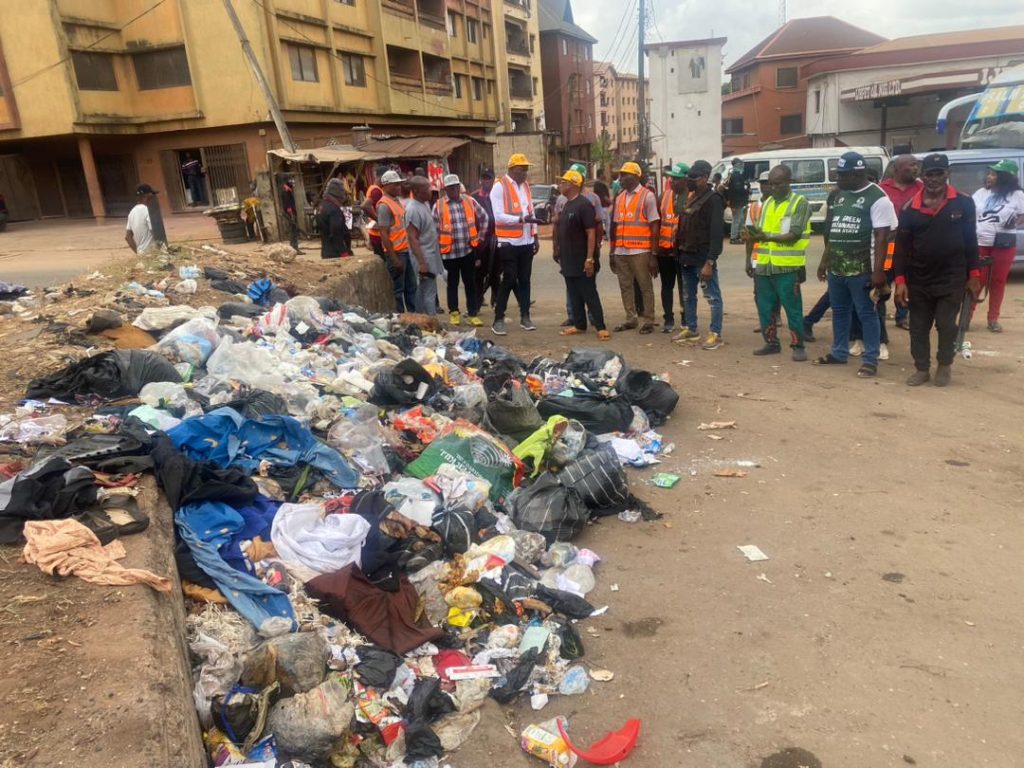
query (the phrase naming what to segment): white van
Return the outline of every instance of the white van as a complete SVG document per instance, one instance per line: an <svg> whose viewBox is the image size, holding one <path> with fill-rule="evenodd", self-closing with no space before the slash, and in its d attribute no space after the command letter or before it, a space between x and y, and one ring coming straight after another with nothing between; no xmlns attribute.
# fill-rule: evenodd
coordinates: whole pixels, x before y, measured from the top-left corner
<svg viewBox="0 0 1024 768"><path fill-rule="evenodd" d="M734 155L744 160L744 177L752 183L752 200L760 199L756 181L761 174L780 164L789 167L792 172L792 189L808 198L812 212L811 220L814 225L824 223L826 198L835 185L838 160L845 152L855 151L863 155L869 169L874 170L880 180L889 160L889 155L883 147L841 147L762 151ZM725 179L731 170L732 156L721 160L713 166L712 175L720 172ZM731 211L726 207L725 216L727 222L731 221Z"/></svg>

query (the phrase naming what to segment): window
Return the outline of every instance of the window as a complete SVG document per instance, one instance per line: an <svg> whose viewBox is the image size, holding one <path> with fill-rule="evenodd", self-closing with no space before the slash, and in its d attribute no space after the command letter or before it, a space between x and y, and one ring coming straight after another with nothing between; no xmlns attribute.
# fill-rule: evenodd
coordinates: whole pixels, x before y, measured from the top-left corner
<svg viewBox="0 0 1024 768"><path fill-rule="evenodd" d="M815 109L814 107L815 114L820 114L821 106L821 89L814 90L814 95Z"/></svg>
<svg viewBox="0 0 1024 768"><path fill-rule="evenodd" d="M447 28L448 36L452 38L457 37L457 15L450 10L447 15Z"/></svg>
<svg viewBox="0 0 1024 768"><path fill-rule="evenodd" d="M794 115L785 115L780 117L780 135L793 135L801 133L803 123L801 113Z"/></svg>
<svg viewBox="0 0 1024 768"><path fill-rule="evenodd" d="M316 51L313 47L286 43L290 63L292 80L302 82L319 82L316 60Z"/></svg>
<svg viewBox="0 0 1024 768"><path fill-rule="evenodd" d="M776 88L795 88L798 84L798 67L779 67L776 71Z"/></svg>
<svg viewBox="0 0 1024 768"><path fill-rule="evenodd" d="M727 135L734 136L743 134L743 118L722 118L722 131L723 135Z"/></svg>
<svg viewBox="0 0 1024 768"><path fill-rule="evenodd" d="M593 116L588 113L586 117L586 126L589 132L593 127Z"/></svg>
<svg viewBox="0 0 1024 768"><path fill-rule="evenodd" d="M113 58L111 54L91 52L82 52L74 51L71 56L79 90L106 91L115 91L119 89L113 67Z"/></svg>
<svg viewBox="0 0 1024 768"><path fill-rule="evenodd" d="M136 53L132 55L133 64L140 91L191 85L187 58L184 46L160 50Z"/></svg>
<svg viewBox="0 0 1024 768"><path fill-rule="evenodd" d="M484 82L482 78L471 77L472 95L473 100L478 101L482 100L483 96L483 84Z"/></svg>
<svg viewBox="0 0 1024 768"><path fill-rule="evenodd" d="M587 80L586 82L585 80L585 85L586 95L589 96L591 95L591 81Z"/></svg>
<svg viewBox="0 0 1024 768"><path fill-rule="evenodd" d="M537 38L532 33L529 37L529 49L531 54L534 54L535 50L535 39Z"/></svg>
<svg viewBox="0 0 1024 768"><path fill-rule="evenodd" d="M568 55L568 47L567 42L564 38L562 41L562 54L564 55Z"/></svg>
<svg viewBox="0 0 1024 768"><path fill-rule="evenodd" d="M454 98L459 99L463 99L463 75L457 74L453 74L452 78L454 90Z"/></svg>
<svg viewBox="0 0 1024 768"><path fill-rule="evenodd" d="M478 42L478 21L474 19L466 18L466 33L467 41L474 44Z"/></svg>
<svg viewBox="0 0 1024 768"><path fill-rule="evenodd" d="M354 6L355 4L355 0L334 0L340 4L348 5L350 6Z"/></svg>
<svg viewBox="0 0 1024 768"><path fill-rule="evenodd" d="M803 183L823 183L825 180L825 165L821 159L807 159L803 160L784 160L781 164L789 168L792 173L792 183L796 184Z"/></svg>
<svg viewBox="0 0 1024 768"><path fill-rule="evenodd" d="M539 91L539 87L538 78L532 78L532 94L537 95Z"/></svg>
<svg viewBox="0 0 1024 768"><path fill-rule="evenodd" d="M868 168L873 170L881 179L882 175L882 158L877 157L866 157L865 161ZM827 160L828 178L831 183L837 181L837 172L838 158L830 158ZM958 166L951 167L951 181L959 189L972 189L972 182L962 183L958 183L954 182L955 173L952 173L952 169L955 168L966 170L972 168L972 165ZM982 185L984 176L982 164L973 167L981 181L973 184L976 187Z"/></svg>
<svg viewBox="0 0 1024 768"><path fill-rule="evenodd" d="M494 80L486 80L487 95L492 95L494 87Z"/></svg>
<svg viewBox="0 0 1024 768"><path fill-rule="evenodd" d="M344 81L346 85L357 87L366 87L366 79L364 61L363 57L358 55L344 53L340 55L344 73Z"/></svg>
<svg viewBox="0 0 1024 768"><path fill-rule="evenodd" d="M482 33L485 40L490 37L490 31L491 25L486 23L482 24Z"/></svg>

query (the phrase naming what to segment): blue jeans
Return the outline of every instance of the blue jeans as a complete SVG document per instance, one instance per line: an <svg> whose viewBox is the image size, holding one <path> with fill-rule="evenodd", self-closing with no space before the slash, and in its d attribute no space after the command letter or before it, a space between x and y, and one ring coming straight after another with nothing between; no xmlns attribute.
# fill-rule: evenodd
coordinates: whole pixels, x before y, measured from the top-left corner
<svg viewBox="0 0 1024 768"><path fill-rule="evenodd" d="M409 251L401 251L397 253L399 259L403 260L405 267L402 273L398 273L391 264L390 260L386 255L382 256L389 274L393 282L395 301L395 312L416 312L417 272ZM430 310L427 314L434 314L434 310Z"/></svg>
<svg viewBox="0 0 1024 768"><path fill-rule="evenodd" d="M687 327L693 332L697 332L697 288L700 283L700 275L701 267L680 264L679 268L682 275L684 292L684 319ZM724 309L716 265L711 277L704 285L702 292L709 305L711 314L710 327L711 332L721 335L723 322Z"/></svg>
<svg viewBox="0 0 1024 768"><path fill-rule="evenodd" d="M746 210L746 206L740 207L732 207L732 218L730 230L730 240L738 240L745 222Z"/></svg>
<svg viewBox="0 0 1024 768"><path fill-rule="evenodd" d="M849 340L851 328L851 315L855 311L862 325L864 349L863 363L872 366L877 365L880 348L880 337L881 329L876 308L870 297L870 275L866 273L854 276L844 277L828 273L829 296L832 310L833 336L832 355L836 360L847 361L849 354Z"/></svg>

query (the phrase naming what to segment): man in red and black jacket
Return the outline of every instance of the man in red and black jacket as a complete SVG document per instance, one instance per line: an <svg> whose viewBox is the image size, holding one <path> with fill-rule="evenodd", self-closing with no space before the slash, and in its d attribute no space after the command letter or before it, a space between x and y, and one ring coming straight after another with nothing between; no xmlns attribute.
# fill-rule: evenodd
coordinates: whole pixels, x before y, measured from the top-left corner
<svg viewBox="0 0 1024 768"><path fill-rule="evenodd" d="M924 187L900 213L895 246L894 263L897 304L910 307L910 328L911 350L916 370L907 381L908 386L918 386L929 381L931 360L930 332L933 324L938 331L937 365L934 382L937 387L950 384L958 327L957 316L967 290L977 297L980 290L980 276L974 202L969 196L959 193L949 182L949 161L946 155L934 153L924 158L922 165Z"/></svg>

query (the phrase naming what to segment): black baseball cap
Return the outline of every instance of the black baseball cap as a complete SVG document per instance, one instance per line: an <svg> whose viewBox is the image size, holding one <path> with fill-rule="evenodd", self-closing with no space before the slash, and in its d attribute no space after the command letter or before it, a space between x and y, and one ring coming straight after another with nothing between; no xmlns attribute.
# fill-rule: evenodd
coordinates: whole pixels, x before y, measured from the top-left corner
<svg viewBox="0 0 1024 768"><path fill-rule="evenodd" d="M866 171L867 167L863 155L854 151L843 153L838 161L836 171L838 174L851 173L862 171Z"/></svg>
<svg viewBox="0 0 1024 768"><path fill-rule="evenodd" d="M691 178L710 177L712 170L712 166L708 161L702 160L696 160L690 167L687 177Z"/></svg>
<svg viewBox="0 0 1024 768"><path fill-rule="evenodd" d="M921 173L924 174L934 170L947 170L949 167L949 160L947 155L940 153L933 153L926 156L921 163Z"/></svg>
<svg viewBox="0 0 1024 768"><path fill-rule="evenodd" d="M479 175L481 179L495 179L495 174L493 170L489 168L485 168L481 170Z"/></svg>
<svg viewBox="0 0 1024 768"><path fill-rule="evenodd" d="M139 196L146 194L158 194L157 190L148 184L142 183L137 186L136 190L136 194Z"/></svg>

